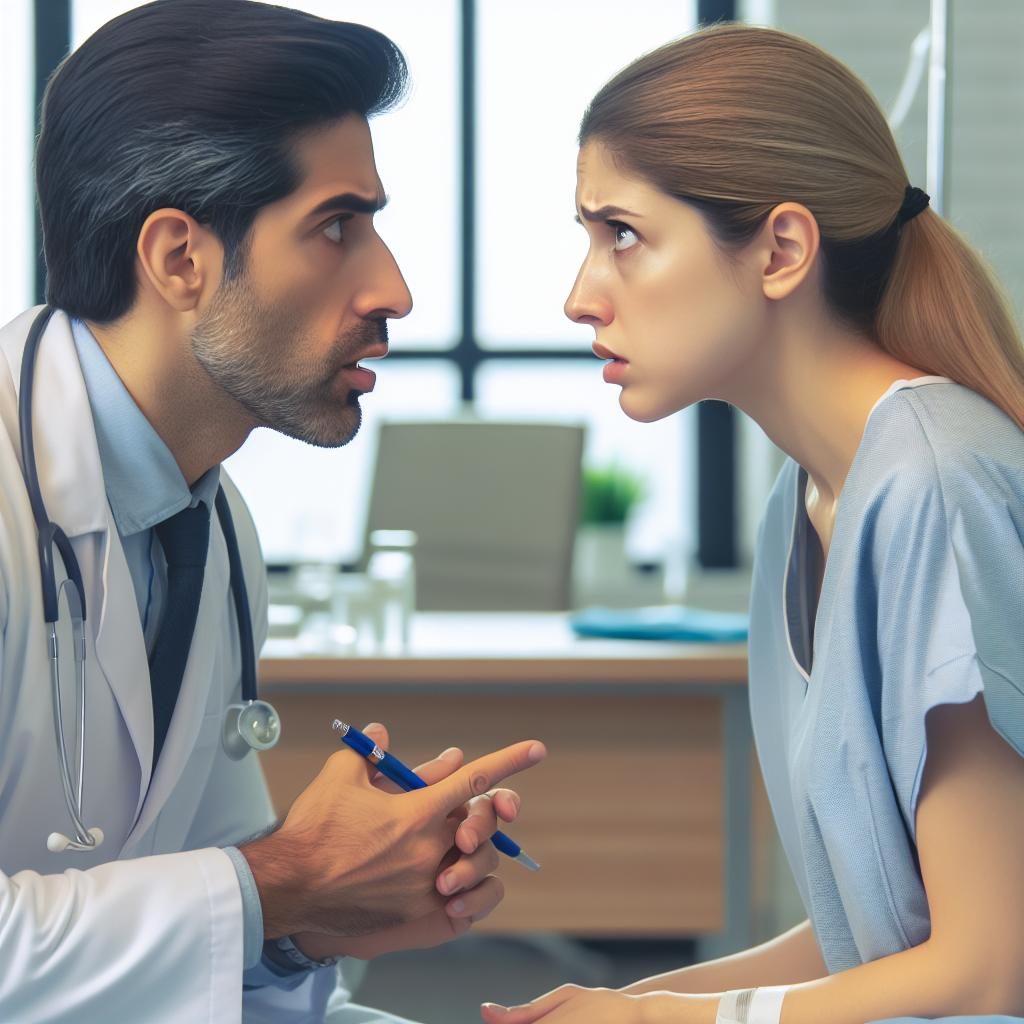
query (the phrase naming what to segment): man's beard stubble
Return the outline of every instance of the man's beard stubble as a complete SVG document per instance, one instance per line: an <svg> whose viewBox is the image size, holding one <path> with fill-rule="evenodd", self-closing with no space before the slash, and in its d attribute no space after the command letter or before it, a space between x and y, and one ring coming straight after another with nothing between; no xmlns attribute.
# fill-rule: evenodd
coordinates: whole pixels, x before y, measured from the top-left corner
<svg viewBox="0 0 1024 1024"><path fill-rule="evenodd" d="M220 287L205 315L192 331L191 344L193 353L214 384L245 408L258 424L318 447L340 447L352 439L359 430L362 415L358 400L360 392L350 391L343 403L334 395L336 375L370 346L387 342L386 321L365 321L336 341L327 357L308 367L297 367L301 374L289 375L296 353L315 350L315 345L305 343L301 316L294 311L262 306L244 276Z"/></svg>

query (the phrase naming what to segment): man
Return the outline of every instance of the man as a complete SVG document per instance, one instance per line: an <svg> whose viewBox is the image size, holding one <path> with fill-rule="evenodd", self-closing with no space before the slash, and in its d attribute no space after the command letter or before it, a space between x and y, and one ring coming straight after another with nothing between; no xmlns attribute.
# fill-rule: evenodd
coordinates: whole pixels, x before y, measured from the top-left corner
<svg viewBox="0 0 1024 1024"><path fill-rule="evenodd" d="M517 795L491 786L544 757L543 745L526 741L463 766L456 750L421 768L429 789L399 796L374 783L365 763L349 750L332 756L277 830L253 839L273 822L257 758L228 759L220 742L225 707L238 699L242 641L235 629L224 528L211 509L222 485L231 508L259 647L266 631L266 578L253 525L241 499L218 466L259 425L323 446L343 445L358 432L361 394L373 389L373 375L358 362L387 352L386 319L408 314L412 300L392 256L373 228L373 215L385 202L366 119L398 99L406 82L403 57L379 33L245 0L159 0L108 23L64 62L48 86L36 162L52 315L42 332L32 380L19 379L27 337L39 311L30 310L0 331L0 958L0 1021L217 1021L269 1020L322 1021L338 980L335 959L434 944L464 931L502 899L490 834L519 811ZM34 464L47 517L64 529L83 578L87 648L83 751L56 743L38 558L41 523L25 482ZM94 832L77 850L58 834L75 806ZM20 440L18 414L30 400L32 453ZM344 1005L330 1020L386 1019ZM66 721L74 720L72 701L60 698Z"/></svg>

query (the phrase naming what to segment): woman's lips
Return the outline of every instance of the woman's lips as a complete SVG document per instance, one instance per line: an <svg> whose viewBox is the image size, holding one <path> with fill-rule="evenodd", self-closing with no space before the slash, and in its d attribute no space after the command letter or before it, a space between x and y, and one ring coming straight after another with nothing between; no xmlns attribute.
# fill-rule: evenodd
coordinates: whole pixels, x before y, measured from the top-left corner
<svg viewBox="0 0 1024 1024"><path fill-rule="evenodd" d="M620 384L624 383L629 367L628 361L617 355L601 344L595 341L592 346L592 350L597 357L607 360L603 370L603 379L608 383Z"/></svg>
<svg viewBox="0 0 1024 1024"><path fill-rule="evenodd" d="M595 341L592 346L593 351L596 356L603 359L610 359L625 362L623 359L599 343Z"/></svg>

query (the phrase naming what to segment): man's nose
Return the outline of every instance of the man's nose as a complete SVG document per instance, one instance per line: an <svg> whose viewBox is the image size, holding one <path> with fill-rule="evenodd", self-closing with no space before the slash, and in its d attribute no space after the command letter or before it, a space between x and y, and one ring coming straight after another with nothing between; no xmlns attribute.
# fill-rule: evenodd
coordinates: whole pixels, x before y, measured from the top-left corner
<svg viewBox="0 0 1024 1024"><path fill-rule="evenodd" d="M367 283L356 303L356 312L365 319L381 318L392 319L401 319L408 315L413 307L413 300L407 284L394 256L384 242L380 240L378 257L370 271Z"/></svg>

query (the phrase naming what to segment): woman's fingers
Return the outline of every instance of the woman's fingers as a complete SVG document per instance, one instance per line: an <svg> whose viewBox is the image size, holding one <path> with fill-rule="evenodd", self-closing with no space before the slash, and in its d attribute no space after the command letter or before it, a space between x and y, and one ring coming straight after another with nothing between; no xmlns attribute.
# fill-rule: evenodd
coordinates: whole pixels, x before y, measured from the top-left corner
<svg viewBox="0 0 1024 1024"><path fill-rule="evenodd" d="M540 1020L563 1004L581 993L583 989L575 985L565 985L524 1005L513 1007L505 1007L498 1004L486 1003L481 1006L482 1019L489 1024L531 1024Z"/></svg>

